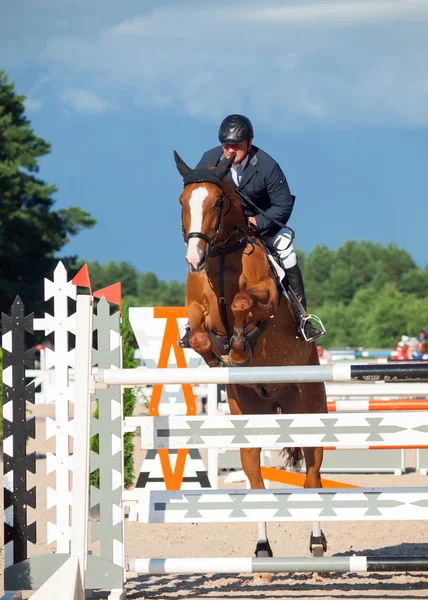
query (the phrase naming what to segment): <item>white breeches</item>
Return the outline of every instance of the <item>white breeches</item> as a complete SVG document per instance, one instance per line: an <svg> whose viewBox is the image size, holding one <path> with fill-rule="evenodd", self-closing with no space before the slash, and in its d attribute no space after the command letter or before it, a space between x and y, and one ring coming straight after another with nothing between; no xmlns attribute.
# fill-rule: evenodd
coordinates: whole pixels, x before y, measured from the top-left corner
<svg viewBox="0 0 428 600"><path fill-rule="evenodd" d="M289 229L283 228L277 233L271 236L263 235L263 240L267 245L272 246L276 249L281 259L284 269L288 269L291 268L297 264L297 258L291 239L291 233Z"/></svg>

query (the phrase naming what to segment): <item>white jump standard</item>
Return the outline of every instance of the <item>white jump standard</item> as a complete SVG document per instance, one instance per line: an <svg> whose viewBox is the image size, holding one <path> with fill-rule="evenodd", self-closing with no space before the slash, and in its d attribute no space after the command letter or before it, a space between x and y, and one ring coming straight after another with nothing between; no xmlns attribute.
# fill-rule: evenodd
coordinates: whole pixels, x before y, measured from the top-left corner
<svg viewBox="0 0 428 600"><path fill-rule="evenodd" d="M34 435L33 419L27 419L27 402L34 402L34 389L25 383L25 368L32 358L25 345L25 331L32 331L33 322L17 299L10 315L3 317L3 341L5 512L5 586L8 596L19 590L39 590L35 598L64 596L73 584L75 600L82 600L93 589L111 589L110 600L125 599L124 506L130 506L130 516L143 523L242 523L266 521L281 522L428 520L428 488L309 489L193 490L164 491L139 488L130 492L123 490L123 432L139 428L144 449L297 447L378 448L389 446L428 446L428 411L271 415L192 417L123 417L121 385L155 384L312 382L319 381L393 381L409 393L403 381L428 381L428 364L307 366L228 369L113 369L120 364L119 313L111 314L105 299L100 301L92 324L92 298L78 295L76 314L70 312L68 299L76 296L62 266L49 286L58 316L45 315L42 328L47 336L54 331L55 355L48 360L55 368L55 385L48 393L56 408L55 421L47 419L48 436L56 434L55 454L47 454L47 473L57 468L56 488L38 496L48 511L56 507L56 523L47 522L47 543L57 542L54 554L33 555L28 546L36 542L36 526L26 508L36 509L34 489L29 490L27 472L34 473L35 455L26 453L26 438ZM142 573L208 573L301 572L428 571L428 557L389 557L349 556L297 558L265 557L252 558L130 559L131 571ZM90 521L89 526L92 541L100 540L97 554L88 551L88 508L99 506L99 521ZM89 488L89 473L99 469L99 488ZM99 452L89 452L89 437L98 434ZM98 400L98 417L90 419L91 403ZM69 403L74 399L74 424L70 419ZM76 332L76 347L69 350L69 341ZM75 366L74 390L68 375ZM69 437L73 435L73 456L69 449ZM92 348L96 331L96 349Z"/></svg>

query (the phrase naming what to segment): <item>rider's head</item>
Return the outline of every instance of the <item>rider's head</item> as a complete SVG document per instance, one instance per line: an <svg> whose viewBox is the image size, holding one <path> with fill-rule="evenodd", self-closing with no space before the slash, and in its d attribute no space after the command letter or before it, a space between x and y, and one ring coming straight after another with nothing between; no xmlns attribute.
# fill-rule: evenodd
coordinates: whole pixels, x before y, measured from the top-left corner
<svg viewBox="0 0 428 600"><path fill-rule="evenodd" d="M227 159L235 152L236 156L234 164L240 164L248 153L251 147L254 134L253 127L249 119L243 115L233 114L226 117L221 123L218 136L223 148L224 153Z"/></svg>

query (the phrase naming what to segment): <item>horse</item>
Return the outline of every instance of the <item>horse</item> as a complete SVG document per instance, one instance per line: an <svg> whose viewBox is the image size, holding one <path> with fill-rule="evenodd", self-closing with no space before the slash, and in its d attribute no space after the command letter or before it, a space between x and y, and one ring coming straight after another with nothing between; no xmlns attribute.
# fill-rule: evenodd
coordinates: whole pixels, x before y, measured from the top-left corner
<svg viewBox="0 0 428 600"><path fill-rule="evenodd" d="M193 350L200 354L208 365L215 368L225 366L251 366L319 365L316 343L303 342L298 339L295 321L288 301L280 289L265 248L254 232L249 229L238 194L225 177L233 164L234 155L215 168L190 169L175 151L174 153L177 169L183 178L184 188L179 200L182 214L182 230L187 247L185 257L188 268L185 305L191 331L189 341ZM327 413L325 387L324 383L250 383L225 386L231 415L268 414ZM320 470L323 457L323 448L292 448L288 448L286 464L296 469L305 458L306 472L304 488L322 488ZM261 448L242 448L240 452L242 467L253 490L265 488L260 466ZM266 524L259 524L259 535L254 556L274 556L267 536ZM319 556L326 547L326 541L316 522L311 535L310 548L317 546Z"/></svg>

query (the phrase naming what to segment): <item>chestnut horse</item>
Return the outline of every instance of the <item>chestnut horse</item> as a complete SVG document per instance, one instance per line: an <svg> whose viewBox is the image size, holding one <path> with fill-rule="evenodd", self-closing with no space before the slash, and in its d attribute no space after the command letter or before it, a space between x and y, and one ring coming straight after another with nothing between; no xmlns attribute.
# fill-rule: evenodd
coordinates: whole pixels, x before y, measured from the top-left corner
<svg viewBox="0 0 428 600"><path fill-rule="evenodd" d="M225 177L231 167L235 156L214 169L206 168L190 169L175 152L174 154L177 167L184 180L184 189L180 197L183 234L187 245L186 260L189 270L186 285L186 307L190 330L190 346L211 366L260 366L319 365L317 349L314 343L301 342L297 337L296 325L286 298L278 289L277 281L265 249L253 232L249 231L239 197ZM249 383L244 385L227 385L227 395L231 414L327 413L325 387L323 383L267 384ZM289 449L287 449L289 466L297 467L304 457L306 466L305 488L322 488L320 474L323 452L321 448ZM242 466L252 488L265 488L260 469L261 448L245 449L240 450ZM260 524L256 556L272 556L264 524ZM318 524L311 541L319 546L322 536Z"/></svg>

